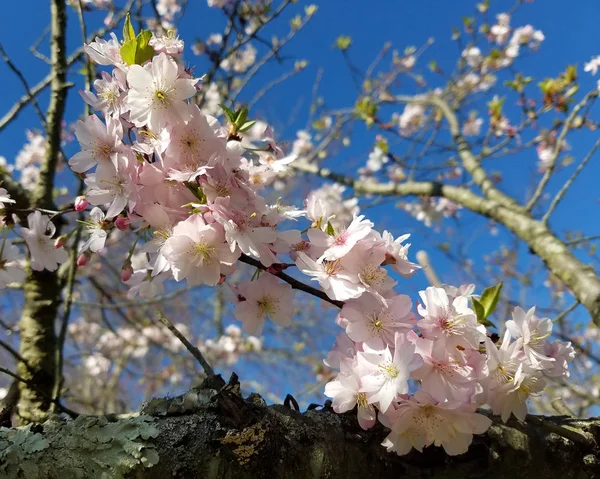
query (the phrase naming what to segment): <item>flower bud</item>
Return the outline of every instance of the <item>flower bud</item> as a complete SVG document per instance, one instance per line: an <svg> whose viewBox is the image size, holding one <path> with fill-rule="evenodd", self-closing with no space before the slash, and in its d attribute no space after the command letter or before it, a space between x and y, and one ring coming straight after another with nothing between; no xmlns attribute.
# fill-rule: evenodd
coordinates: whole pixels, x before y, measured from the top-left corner
<svg viewBox="0 0 600 479"><path fill-rule="evenodd" d="M132 277L133 273L133 269L130 261L126 261L121 270L121 275L120 273L121 281L124 282L128 281Z"/></svg>
<svg viewBox="0 0 600 479"><path fill-rule="evenodd" d="M68 236L66 235L62 235L58 237L57 237L54 244L54 248L57 249L58 249L64 246L66 243L68 239Z"/></svg>
<svg viewBox="0 0 600 479"><path fill-rule="evenodd" d="M85 197L86 196L79 196L75 199L74 206L75 210L78 212L82 212L82 211L86 210L89 205L89 203Z"/></svg>
<svg viewBox="0 0 600 479"><path fill-rule="evenodd" d="M114 223L117 229L124 231L128 229L131 223L131 222L127 217L123 216L120 216L115 219Z"/></svg>
<svg viewBox="0 0 600 479"><path fill-rule="evenodd" d="M90 254L86 251L78 256L77 261L77 266L80 267L84 266L88 263L90 256Z"/></svg>

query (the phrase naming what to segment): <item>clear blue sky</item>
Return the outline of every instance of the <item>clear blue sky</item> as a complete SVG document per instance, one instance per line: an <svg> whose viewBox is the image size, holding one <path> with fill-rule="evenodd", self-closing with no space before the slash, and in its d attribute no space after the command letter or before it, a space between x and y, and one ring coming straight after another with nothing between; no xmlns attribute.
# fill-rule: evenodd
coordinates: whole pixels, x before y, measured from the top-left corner
<svg viewBox="0 0 600 479"><path fill-rule="evenodd" d="M466 0L423 0L419 1L383 0L374 3L357 0L314 1L320 7L316 16L283 51L284 58L308 59L310 63L306 70L275 89L259 102L254 113L272 121L282 139L292 141L297 130L306 124L313 83L318 69L325 69L319 93L331 108L349 107L355 99L355 88L341 55L331 47L339 34L349 34L354 39L350 55L355 65L364 70L387 40L402 52L408 45L421 46L432 36L436 41L423 58L422 65L434 58L442 68L448 70L454 65L459 51L450 38L451 26L460 26L461 17L473 14L475 1ZM538 81L546 76L557 75L567 64L576 64L586 92L597 80L583 72L583 64L600 52L600 31L598 27L600 4L597 0L538 0L532 4L524 4L512 19L513 27L529 23L544 32L546 39L538 53L520 63L526 73ZM0 41L9 55L21 70L32 86L47 74L48 66L29 52L29 47L49 24L49 2L42 0L5 1L0 19ZM559 232L576 229L599 235L597 193L597 180L600 176L600 162L596 159L588 168L552 219L552 227ZM433 244L445 241L444 230L433 236L408 216L388 205L368 210L368 215L395 233L411 232L414 251L423 248L430 249L439 272L450 283L453 278L448 261L432 249ZM180 36L188 42L187 62L197 65L196 72L201 75L205 65L188 50L195 37L206 38L210 33L222 31L223 16L218 10L207 8L204 0L190 0L185 15L179 25ZM493 168L504 173L503 188L521 198L537 173L537 159L533 151L493 163ZM25 129L41 127L32 108L26 108L10 126L0 133L0 154L12 162L25 141ZM330 166L343 170L349 165L358 166L365 161L373 141L373 135L358 128L352 146L330 162ZM4 114L23 93L23 87L5 64L0 62L0 115ZM477 266L483 266L482 255L497 247L499 239L481 233L471 246ZM267 66L250 87L249 95L292 66L291 61L283 66L275 64ZM70 123L81 114L83 103L74 87L70 90L66 118ZM80 45L80 35L76 17L70 9L68 44L69 53ZM307 3L301 1L270 31L282 37L288 30L288 22L292 15L300 12ZM579 160L594 139L592 135L581 135L570 152ZM515 1L491 0L491 12L510 10ZM472 230L463 231L465 239L486 226L485 222L475 219L466 222ZM533 298L527 298L528 304L547 300L543 287L538 284ZM411 294L426 284L423 277L407 284ZM103 14L91 14L89 32L102 21ZM414 85L407 80L404 93L414 92ZM43 108L47 105L48 94L40 96ZM69 145L66 151L72 155L77 145ZM525 262L531 260L525 251L520 255ZM501 232L500 238L508 240L510 235ZM71 80L81 84L77 75L72 75ZM47 53L47 39L40 50Z"/></svg>

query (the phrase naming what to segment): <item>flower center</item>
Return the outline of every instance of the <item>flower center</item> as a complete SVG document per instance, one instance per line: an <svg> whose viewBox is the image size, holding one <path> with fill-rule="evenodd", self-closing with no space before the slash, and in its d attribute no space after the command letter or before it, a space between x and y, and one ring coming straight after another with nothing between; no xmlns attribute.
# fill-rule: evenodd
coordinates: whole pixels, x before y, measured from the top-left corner
<svg viewBox="0 0 600 479"><path fill-rule="evenodd" d="M387 381L396 379L399 375L399 371L396 365L390 362L379 364L378 368L386 379Z"/></svg>

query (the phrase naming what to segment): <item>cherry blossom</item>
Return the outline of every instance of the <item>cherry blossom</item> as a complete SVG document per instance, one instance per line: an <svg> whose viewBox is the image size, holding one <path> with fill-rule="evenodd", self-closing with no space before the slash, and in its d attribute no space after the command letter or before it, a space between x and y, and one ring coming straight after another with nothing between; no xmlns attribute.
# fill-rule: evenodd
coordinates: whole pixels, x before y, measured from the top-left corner
<svg viewBox="0 0 600 479"><path fill-rule="evenodd" d="M324 394L333 399L332 406L335 412L339 413L343 413L351 410L357 406L357 418L360 426L366 430L374 426L376 421L376 411L374 406L368 403L366 393L361 392L361 377L356 374L351 364L347 361L343 361L340 366L341 372L337 375L336 379L326 384Z"/></svg>
<svg viewBox="0 0 600 479"><path fill-rule="evenodd" d="M170 262L173 275L177 281L187 280L188 285L193 286L201 284L216 285L219 281L223 265L232 266L238 257L225 242L225 236L223 228L218 224L206 224L201 215L194 215L179 223L173 229L173 234L166 240L163 251L165 258Z"/></svg>
<svg viewBox="0 0 600 479"><path fill-rule="evenodd" d="M261 335L267 315L274 322L281 326L290 326L293 313L293 302L294 294L292 289L287 283L282 283L273 275L266 273L261 275L258 280L242 283L239 287L242 298L236 305L235 314L236 318L242 322L244 331L255 336Z"/></svg>
<svg viewBox="0 0 600 479"><path fill-rule="evenodd" d="M5 188L0 188L0 208L4 208L6 204L14 204L16 201L10 198L10 194L8 192Z"/></svg>
<svg viewBox="0 0 600 479"><path fill-rule="evenodd" d="M407 454L413 448L422 453L423 448L431 445L442 446L448 455L456 455L465 453L472 440L473 434L482 434L491 426L491 420L485 416L475 412L476 405L453 402L440 403L424 392L418 391L410 399L401 402L399 408L389 414L388 424L391 428L391 432L382 444L389 451L393 451L400 455Z"/></svg>
<svg viewBox="0 0 600 479"><path fill-rule="evenodd" d="M408 296L404 295L395 296L387 302L387 307L382 305L378 298L369 294L365 294L354 300L347 301L340 312L340 316L345 324L347 334L354 342L361 342L373 350L381 350L388 346L394 346L394 339L396 331L402 331L406 333L413 328L416 322L415 315L411 312L412 302Z"/></svg>
<svg viewBox="0 0 600 479"><path fill-rule="evenodd" d="M360 392L366 392L370 404L377 403L379 409L383 414L389 409L392 402L398 395L408 393L408 381L410 373L422 365L422 358L415 353L415 344L410 342L405 334L395 333L393 354L388 346L380 352L357 352L358 366L369 372L362 377L363 386Z"/></svg>
<svg viewBox="0 0 600 479"><path fill-rule="evenodd" d="M117 167L118 158L126 154L124 145L121 140L123 135L122 125L118 120L108 119L106 127L97 116L91 115L83 121L78 121L75 128L75 134L82 148L82 150L74 155L68 162L69 166L76 172L81 173L87 171L100 162L111 162L114 167Z"/></svg>
<svg viewBox="0 0 600 479"><path fill-rule="evenodd" d="M103 248L105 244L110 226L110 222L106 220L105 215L99 207L94 207L90 213L89 218L85 223L86 230L90 235L89 239L84 243L83 243L79 249L79 254L88 249L93 252L97 252Z"/></svg>
<svg viewBox="0 0 600 479"><path fill-rule="evenodd" d="M4 289L8 284L15 283L20 283L24 281L25 277L25 271L20 262L20 255L19 250L8 238L4 237L0 247L0 289Z"/></svg>
<svg viewBox="0 0 600 479"><path fill-rule="evenodd" d="M48 216L42 215L39 210L29 214L27 218L28 228L24 227L20 227L20 232L29 248L31 267L34 271L40 271L46 269L50 271L55 271L60 264L68 261L68 253L62 248L55 248L52 238L56 232L56 228L50 220Z"/></svg>
<svg viewBox="0 0 600 479"><path fill-rule="evenodd" d="M139 65L132 65L127 74L127 81L130 87L127 94L126 103L130 111L131 121L137 126L147 125L153 131L157 131L165 127L168 123L179 123L189 118L190 110L184 101L194 95L196 91L194 87L197 80L193 79L179 78L179 69L175 61L164 53L162 53L153 59L151 64L146 68Z"/></svg>

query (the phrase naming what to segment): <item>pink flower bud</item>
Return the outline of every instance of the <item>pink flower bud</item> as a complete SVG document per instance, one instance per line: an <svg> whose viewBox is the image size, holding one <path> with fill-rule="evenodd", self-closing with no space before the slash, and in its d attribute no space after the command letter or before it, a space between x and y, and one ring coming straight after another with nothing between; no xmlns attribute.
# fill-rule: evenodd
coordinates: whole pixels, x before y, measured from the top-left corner
<svg viewBox="0 0 600 479"><path fill-rule="evenodd" d="M74 206L75 210L78 212L82 212L82 211L86 210L89 205L89 203L85 197L86 196L79 196L75 199Z"/></svg>
<svg viewBox="0 0 600 479"><path fill-rule="evenodd" d="M120 216L115 219L114 223L117 229L124 231L128 229L131 223L131 222L127 217L123 216Z"/></svg>
<svg viewBox="0 0 600 479"><path fill-rule="evenodd" d="M81 254L80 254L77 259L77 266L81 267L86 265L88 263L89 259L90 258L89 253L85 252Z"/></svg>
<svg viewBox="0 0 600 479"><path fill-rule="evenodd" d="M226 276L222 274L221 273L220 278L217 284L218 285L219 285L223 284L226 280Z"/></svg>
<svg viewBox="0 0 600 479"><path fill-rule="evenodd" d="M62 235L55 239L54 248L58 249L62 247L66 244L68 238L66 235Z"/></svg>
<svg viewBox="0 0 600 479"><path fill-rule="evenodd" d="M132 277L133 273L133 269L130 261L126 261L121 270L121 281L124 282L128 281Z"/></svg>

